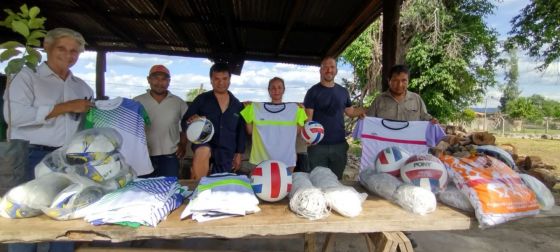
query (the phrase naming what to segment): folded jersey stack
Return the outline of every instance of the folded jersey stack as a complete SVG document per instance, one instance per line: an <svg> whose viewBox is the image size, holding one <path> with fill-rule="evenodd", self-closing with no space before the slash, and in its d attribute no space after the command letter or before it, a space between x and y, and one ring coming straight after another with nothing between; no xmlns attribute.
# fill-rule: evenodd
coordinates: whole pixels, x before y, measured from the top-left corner
<svg viewBox="0 0 560 252"><path fill-rule="evenodd" d="M238 175L226 173L216 174L202 178L199 184L194 191L189 203L181 215L181 219L185 218L192 215L192 219L200 222L236 216L242 216L260 211L258 204L259 202L253 191L249 178L244 175Z"/></svg>
<svg viewBox="0 0 560 252"><path fill-rule="evenodd" d="M137 179L130 183L125 187L106 195L97 202L77 212L87 221L95 225L108 224L119 224L131 226L145 225L155 227L160 221L165 219L170 212L180 206L183 201L182 189L176 177L158 177L160 178Z"/></svg>

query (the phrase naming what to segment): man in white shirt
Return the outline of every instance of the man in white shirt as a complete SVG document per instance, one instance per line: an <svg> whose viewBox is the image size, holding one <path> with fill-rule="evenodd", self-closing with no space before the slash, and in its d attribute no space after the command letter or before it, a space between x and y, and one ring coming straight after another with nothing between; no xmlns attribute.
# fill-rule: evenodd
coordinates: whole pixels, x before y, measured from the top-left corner
<svg viewBox="0 0 560 252"><path fill-rule="evenodd" d="M170 72L164 65L153 65L150 70L147 78L150 88L147 92L133 99L141 103L148 114L151 123L147 131L147 137L148 149L154 172L145 177L174 176L179 177L179 159L185 155L187 140L184 132L181 131L180 125L180 121L187 110L187 103L177 96L172 94L168 89L170 82Z"/></svg>
<svg viewBox="0 0 560 252"><path fill-rule="evenodd" d="M21 139L30 141L29 158L25 173L26 180L34 179L34 168L46 155L70 140L77 131L84 114L93 106L91 100L93 96L93 90L81 79L73 75L70 69L77 61L80 53L84 52L85 40L81 34L73 30L65 28L56 28L48 32L44 40L44 48L48 59L38 67L36 72L28 68L24 68L14 78L9 89L9 99L8 93L4 94L4 117L11 121L11 132L8 138L13 139ZM36 244L11 244L8 251L32 251L36 249ZM50 251L73 251L73 243L51 243ZM11 120L9 116L8 105L8 98L11 109Z"/></svg>

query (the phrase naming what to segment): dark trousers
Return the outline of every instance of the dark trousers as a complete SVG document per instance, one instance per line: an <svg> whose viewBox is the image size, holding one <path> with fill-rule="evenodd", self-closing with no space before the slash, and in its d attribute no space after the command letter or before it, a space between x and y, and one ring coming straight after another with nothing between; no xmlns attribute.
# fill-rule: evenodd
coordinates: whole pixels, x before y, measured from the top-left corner
<svg viewBox="0 0 560 252"><path fill-rule="evenodd" d="M150 156L150 158L154 171L150 174L143 176L143 178L164 176L169 177L179 177L179 160L175 154L170 154L166 155Z"/></svg>
<svg viewBox="0 0 560 252"><path fill-rule="evenodd" d="M26 180L29 181L35 178L34 173L34 169L37 164L48 154L54 150L55 148L46 147L42 146L31 145L29 148L29 158L25 176ZM8 245L8 252L33 252L37 251L37 243L16 243ZM49 242L49 252L61 252L74 251L74 242Z"/></svg>
<svg viewBox="0 0 560 252"><path fill-rule="evenodd" d="M312 170L318 166L329 168L336 174L339 180L342 179L342 176L347 163L347 153L349 146L347 142L337 144L321 145L315 145L309 146L307 151L309 159L309 166Z"/></svg>

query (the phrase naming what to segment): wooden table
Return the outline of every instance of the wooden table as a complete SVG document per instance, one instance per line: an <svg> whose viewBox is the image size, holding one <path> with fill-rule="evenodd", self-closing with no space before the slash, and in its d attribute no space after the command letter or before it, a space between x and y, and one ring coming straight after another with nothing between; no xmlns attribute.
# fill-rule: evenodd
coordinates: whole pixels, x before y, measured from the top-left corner
<svg viewBox="0 0 560 252"><path fill-rule="evenodd" d="M228 218L201 223L190 220L179 220L180 213L184 210L185 205L172 212L167 219L154 228L148 227L141 227L136 229L114 225L93 226L83 220L55 221L44 215L26 219L10 219L0 218L0 243L53 241L58 240L89 241L100 240L116 242L157 238L162 239L179 239L197 237L237 238L251 236L267 236L301 234L311 234L306 237L311 242L314 238L313 233L349 233L382 234L386 232L397 234L401 231L419 231L464 230L478 227L478 223L473 215L459 211L440 204L435 212L423 216L410 213L398 206L375 196L370 195L364 203L362 212L358 217L352 218L343 217L333 212L327 219L311 221L296 216L288 208L287 199L276 203L264 203L260 205L261 212L243 217ZM560 226L560 207L556 206L553 210L532 218L522 219L506 225L521 225Z"/></svg>

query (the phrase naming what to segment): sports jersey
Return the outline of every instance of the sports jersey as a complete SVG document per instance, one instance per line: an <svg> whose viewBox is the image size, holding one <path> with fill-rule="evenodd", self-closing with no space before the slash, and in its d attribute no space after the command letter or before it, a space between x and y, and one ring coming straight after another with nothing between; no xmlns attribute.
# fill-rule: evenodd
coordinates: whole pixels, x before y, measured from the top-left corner
<svg viewBox="0 0 560 252"><path fill-rule="evenodd" d="M86 117L85 128L112 128L116 130L121 134L123 141L121 148L119 151L124 157L127 164L129 164L138 176L149 174L153 172L153 168L150 160L147 145L145 129L145 124L150 124L149 117L141 104L133 100L120 97L105 101L97 101L94 108L89 111Z"/></svg>
<svg viewBox="0 0 560 252"><path fill-rule="evenodd" d="M353 135L354 139L361 139L362 149L362 153L360 169L362 170L373 165L378 153L385 148L393 146L397 146L402 148L412 155L428 153L429 147L435 146L446 134L438 124L433 124L428 121L395 121L372 117L366 117L358 122Z"/></svg>
<svg viewBox="0 0 560 252"><path fill-rule="evenodd" d="M192 196L190 201L182 213L180 218L182 219L192 215L192 219L201 222L216 219L237 216L242 216L260 211L258 204L259 202L255 195L248 177L244 175L239 175L228 173L218 173L206 177L202 177Z"/></svg>
<svg viewBox="0 0 560 252"><path fill-rule="evenodd" d="M77 211L79 216L84 216L86 221L96 225L125 222L131 222L154 227L172 211L182 204L183 197L180 193L182 189L176 177L161 177L157 178L138 179L130 183L126 186L104 196L98 201L87 207Z"/></svg>
<svg viewBox="0 0 560 252"><path fill-rule="evenodd" d="M253 123L252 140L252 147L249 161L253 164L257 164L265 160L278 160L290 167L296 165L296 148L297 126L303 126L307 117L304 110L294 103L283 103L279 104L265 103L252 103L241 111L241 114L248 124Z"/></svg>

